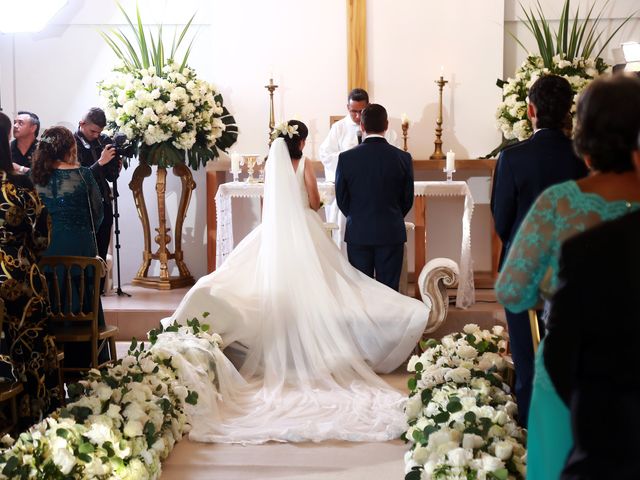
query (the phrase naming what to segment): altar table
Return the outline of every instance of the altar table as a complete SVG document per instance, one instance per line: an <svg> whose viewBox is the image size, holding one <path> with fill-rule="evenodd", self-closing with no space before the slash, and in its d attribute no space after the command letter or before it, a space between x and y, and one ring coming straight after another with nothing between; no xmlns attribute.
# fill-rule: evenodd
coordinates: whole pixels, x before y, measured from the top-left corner
<svg viewBox="0 0 640 480"><path fill-rule="evenodd" d="M427 197L458 196L464 198L464 211L462 219L462 238L456 306L462 308L467 308L475 302L475 295L471 254L471 221L474 203L470 190L466 182L457 181L451 182L418 181L414 183L415 239L415 273L416 279L425 264L426 256L426 206L425 201ZM252 184L241 182L229 182L220 185L215 197L217 224L215 248L216 268L220 267L234 248L232 204L232 198L262 198L265 186L261 183ZM331 202L335 196L333 182L318 182L318 187L321 197L325 203Z"/></svg>

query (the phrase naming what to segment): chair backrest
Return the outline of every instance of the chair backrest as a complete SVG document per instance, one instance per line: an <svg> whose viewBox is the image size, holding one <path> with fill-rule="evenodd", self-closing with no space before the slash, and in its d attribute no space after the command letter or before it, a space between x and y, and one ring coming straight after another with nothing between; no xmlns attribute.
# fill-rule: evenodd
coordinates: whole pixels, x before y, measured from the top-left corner
<svg viewBox="0 0 640 480"><path fill-rule="evenodd" d="M533 349L534 353L537 352L538 347L541 339L540 329L539 327L537 311L531 308L528 312L533 345Z"/></svg>
<svg viewBox="0 0 640 480"><path fill-rule="evenodd" d="M93 327L97 332L97 324L100 296L100 280L103 270L103 265L101 261L94 257L66 256L52 256L43 258L40 262L40 268L45 277L52 314L51 321L56 322L93 322Z"/></svg>
<svg viewBox="0 0 640 480"><path fill-rule="evenodd" d="M329 119L329 127L330 127L336 122L344 118L344 115L331 115Z"/></svg>

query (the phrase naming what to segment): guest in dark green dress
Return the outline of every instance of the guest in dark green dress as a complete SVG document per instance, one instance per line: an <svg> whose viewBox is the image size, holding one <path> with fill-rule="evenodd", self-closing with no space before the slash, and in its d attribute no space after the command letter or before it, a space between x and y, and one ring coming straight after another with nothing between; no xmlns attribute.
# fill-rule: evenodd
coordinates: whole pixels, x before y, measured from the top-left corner
<svg viewBox="0 0 640 480"><path fill-rule="evenodd" d="M49 244L50 218L45 208L28 177L15 173L11 159L9 145L10 119L0 112L0 297L4 300L5 318L3 327L4 335L1 358L3 365L10 366L10 375L23 383L24 391L18 402L18 412L20 427L24 428L44 417L59 405L60 392L58 386L56 349L53 339L48 333L47 319L50 313L48 300L43 294L43 281L37 265L39 257Z"/></svg>
<svg viewBox="0 0 640 480"><path fill-rule="evenodd" d="M76 154L76 142L71 131L64 127L56 126L44 131L39 142L34 158L32 174L39 195L51 215L52 223L51 241L43 256L76 256L95 257L97 253L96 239L94 233L99 226L103 216L102 202L99 188L91 172L88 168L79 165ZM65 366L87 366L90 359L89 349L80 351L77 343L65 350ZM103 349L99 362L108 360L108 353ZM104 317L100 303L99 323L104 326ZM78 311L79 305L74 301L70 308ZM88 287L86 292L89 297L93 294ZM87 287L92 283L87 280Z"/></svg>

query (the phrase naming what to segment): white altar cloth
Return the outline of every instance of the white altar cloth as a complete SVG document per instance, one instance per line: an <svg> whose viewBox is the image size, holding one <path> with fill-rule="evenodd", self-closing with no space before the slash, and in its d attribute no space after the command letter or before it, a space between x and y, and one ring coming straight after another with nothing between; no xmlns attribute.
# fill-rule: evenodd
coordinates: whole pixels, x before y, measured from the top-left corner
<svg viewBox="0 0 640 480"><path fill-rule="evenodd" d="M415 181L414 186L414 195L427 197L450 196L464 196L464 211L462 219L462 239L460 261L460 272L456 303L457 307L466 308L475 302L475 297L471 251L471 222L474 205L473 198L466 182L460 181L447 182L425 181ZM232 202L232 198L262 198L265 186L261 183L228 182L220 185L215 197L216 203L217 228L216 237L216 268L220 267L234 248ZM333 182L318 182L318 187L321 197L325 204L330 203L335 196L334 186ZM416 278L421 272L415 271ZM424 240L421 247L424 248Z"/></svg>

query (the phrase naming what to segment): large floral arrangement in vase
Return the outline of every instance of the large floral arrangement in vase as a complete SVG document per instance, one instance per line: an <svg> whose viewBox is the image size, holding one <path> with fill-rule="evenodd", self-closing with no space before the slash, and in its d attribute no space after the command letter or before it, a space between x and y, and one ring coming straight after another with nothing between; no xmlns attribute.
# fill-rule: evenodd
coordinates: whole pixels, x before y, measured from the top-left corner
<svg viewBox="0 0 640 480"><path fill-rule="evenodd" d="M575 113L575 103L583 89L594 79L610 70L610 66L601 58L602 53L613 37L632 16L628 17L604 40L598 27L603 11L594 16L595 3L588 8L584 18L580 19L580 8L576 9L572 19L570 15L570 0L565 0L559 20L559 25L556 31L552 30L538 2L536 11L522 7L525 16L522 20L535 39L539 53L532 53L514 36L517 43L529 53L526 59L517 70L514 77L497 81L497 85L502 89L503 99L496 111L496 125L503 135L503 142L487 156L494 156L504 147L530 137L533 132L532 124L527 115L527 96L529 88L541 75L552 74L567 78L574 92L574 103L571 114ZM596 53L597 45L601 47Z"/></svg>
<svg viewBox="0 0 640 480"><path fill-rule="evenodd" d="M223 98L214 85L198 77L194 69L186 64L193 44L192 38L182 58L177 60L177 53L184 42L194 17L189 20L181 32L175 31L170 49L165 47L161 25L155 34L146 31L137 6L135 23L117 1L116 3L131 28L129 36L119 29L100 33L120 61L107 78L97 85L104 101L109 131L124 134L140 158L130 185L143 228L144 240L143 262L131 284L160 289L178 288L195 283L184 261L181 244L182 226L195 184L190 169L197 169L218 156L220 150L226 151L237 139L238 131L234 118L224 105ZM170 252L168 246L171 242L166 214L165 196L166 188L166 169L171 167L181 182L182 189L175 222L174 252ZM142 187L144 179L152 174L151 166L156 166L156 187L158 207L157 251L151 252L151 229ZM149 276L150 265L153 260L161 262L159 276ZM169 260L174 260L179 272L178 276L170 276ZM122 161L128 167L128 158Z"/></svg>

